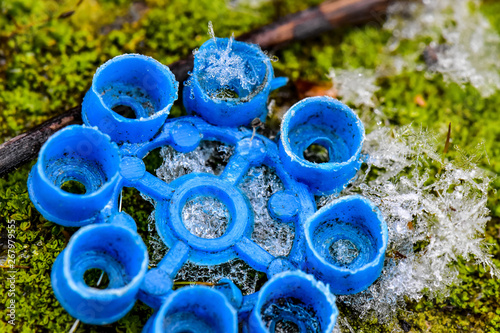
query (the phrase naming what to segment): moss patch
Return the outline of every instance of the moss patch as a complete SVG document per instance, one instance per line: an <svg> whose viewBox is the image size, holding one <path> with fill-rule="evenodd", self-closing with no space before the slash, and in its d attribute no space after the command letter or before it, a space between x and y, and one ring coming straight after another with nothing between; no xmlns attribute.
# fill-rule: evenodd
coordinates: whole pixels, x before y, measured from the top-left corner
<svg viewBox="0 0 500 333"><path fill-rule="evenodd" d="M305 8L320 1L277 1L258 10L241 7L235 10L222 0L149 0L131 5L125 0L83 1L78 7L74 2L13 0L1 5L0 26L4 27L0 33L0 142L6 140L80 102L91 81L94 70L106 60L121 53L134 52L149 55L166 64L184 57L206 40L207 21L212 21L217 35L226 37L233 31L236 35L274 20L279 16ZM462 150L450 149L449 158L459 158L465 150L472 156L481 141L488 157L481 157L478 163L495 173L500 173L500 122L497 109L500 104L500 92L484 100L473 87L445 83L438 74L429 80L423 73L405 72L398 75L379 79L377 97L391 121L391 125L420 124L442 134L444 147L448 123L452 124L452 143ZM68 331L74 321L55 299L50 284L50 270L55 258L60 252L75 229L58 226L42 218L28 199L26 184L29 164L0 179L0 239L3 244L7 238L6 221L15 220L17 228L16 248L18 269L16 281L16 327L10 327L4 314L0 320L0 332ZM386 332L396 328L403 330L441 332L500 332L500 282L491 278L483 268L459 261L457 265L464 284L453 287L450 298L408 303L409 312L402 311L398 322L385 326L373 321L360 321L353 310L342 306L341 311L355 330L362 329L366 332ZM328 81L326 75L331 67L355 68L359 67L374 68L383 63L382 49L389 38L388 33L380 29L376 24L327 33L309 41L292 44L277 54L280 60L275 66L277 74L313 82ZM80 324L78 332L139 332L151 313L151 309L138 302L131 312L117 323L101 327ZM496 263L500 266L499 223L500 211L499 197L500 181L495 180L489 199L489 206L494 217L488 225L487 238ZM140 200L137 191L125 190L123 200L124 209L138 222L141 235L147 237L147 218L151 209L148 203ZM482 10L500 33L500 3L486 0ZM0 285L0 309L3 314L8 301L6 283ZM8 276L7 269L0 269L0 277L4 282ZM177 104L172 111L173 115L180 115L183 109ZM425 100L425 107L414 101L417 94ZM416 48L415 41L407 44L408 52ZM7 254L3 247L1 255Z"/></svg>

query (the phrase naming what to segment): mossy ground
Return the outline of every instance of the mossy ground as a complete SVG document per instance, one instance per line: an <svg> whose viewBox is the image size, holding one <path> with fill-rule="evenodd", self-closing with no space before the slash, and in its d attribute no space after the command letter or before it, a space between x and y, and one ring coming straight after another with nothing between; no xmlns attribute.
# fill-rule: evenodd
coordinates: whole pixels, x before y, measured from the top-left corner
<svg viewBox="0 0 500 333"><path fill-rule="evenodd" d="M266 4L259 9L233 8L223 0L148 0L131 4L127 0L77 1L57 1L5 0L0 5L0 143L80 102L91 81L94 70L106 60L121 53L134 52L149 55L166 64L184 57L206 40L207 22L212 20L218 36L236 35L274 20L280 16L321 2L316 0L301 1L281 0ZM0 242L6 244L6 221L15 220L17 228L16 245L18 272L16 276L16 327L7 324L5 307L8 301L6 268L0 270L1 319L0 328L1 332L68 331L74 321L56 301L50 285L50 273L53 262L75 229L58 226L46 220L35 210L28 197L26 181L32 162L0 179ZM404 72L398 75L379 79L378 85L382 87L376 94L392 125L413 124L430 128L443 136L444 147L448 125L451 121L453 143L465 151L473 152L479 142L483 142L489 159L483 157L477 162L498 175L500 171L500 120L496 109L500 106L500 92L484 100L471 85L446 84L438 74L430 80L421 72ZM464 283L453 288L449 298L410 303L395 325L404 330L439 332L500 332L500 281L492 278L483 268L460 261L457 265ZM359 67L374 68L384 62L382 49L389 37L375 18L372 24L328 33L311 40L292 44L277 53L280 61L274 65L279 75L315 82L329 81L326 75L331 67L354 68ZM78 331L100 332L107 331L139 332L152 311L138 301L133 310L116 324L99 327L81 324ZM500 180L495 180L488 203L493 217L487 228L486 238L496 262L500 267L500 206L497 191L500 187ZM151 208L134 189L124 192L123 205L139 224L140 233L147 238L146 220ZM358 322L351 309L341 307L354 329L369 332L389 332L392 327L374 322ZM500 4L494 1L485 1L481 9L500 33ZM171 114L178 115L183 111L177 104ZM452 149L447 155L453 159L460 152ZM420 95L425 101L425 106L414 101ZM416 47L416 41L407 45L409 50Z"/></svg>

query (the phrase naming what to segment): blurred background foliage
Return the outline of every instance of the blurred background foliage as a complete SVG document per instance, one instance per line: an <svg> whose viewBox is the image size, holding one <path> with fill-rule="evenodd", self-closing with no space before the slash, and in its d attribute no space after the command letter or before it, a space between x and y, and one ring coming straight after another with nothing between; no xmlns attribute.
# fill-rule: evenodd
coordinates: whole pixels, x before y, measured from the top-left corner
<svg viewBox="0 0 500 333"><path fill-rule="evenodd" d="M96 68L110 58L123 53L143 53L167 64L185 57L207 40L207 23L212 20L217 36L238 35L278 19L282 16L318 4L320 0L273 0L252 6L224 0L147 0L135 2L124 0L42 0L0 0L0 143L5 141L81 102ZM0 332L68 331L74 321L56 301L50 285L50 272L54 259L64 247L75 229L58 226L40 216L27 197L26 180L31 165L24 166L0 179L0 230L1 256L6 257L6 220L16 220L18 270L16 284L16 327L7 324L5 307L8 301L5 282L0 285ZM422 72L403 72L397 75L380 78L377 83L382 88L375 94L393 126L410 124L427 127L442 136L444 146L449 123L451 122L453 144L472 154L481 141L486 152L478 161L480 165L496 174L500 173L500 121L497 110L500 105L500 92L485 99L470 85L447 84L438 74L430 78ZM407 310L402 310L398 322L387 325L357 320L358 316L350 308L341 308L355 331L374 332L400 331L425 332L500 332L500 282L494 279L481 267L460 261L457 265L464 283L453 287L449 298L409 303ZM278 75L288 76L293 81L284 91L273 96L281 106L292 105L301 95L301 81L320 87L329 83L328 72L330 68L374 68L383 63L382 50L390 35L376 24L327 32L317 38L291 44L276 53L279 59L275 66ZM117 323L101 327L80 324L77 332L139 332L152 311L138 301L133 310ZM499 231L500 227L499 180L493 182L489 201L492 217L487 229L486 238L496 262L500 266ZM123 199L123 208L137 220L141 235L147 239L147 217L153 208L134 190L126 190ZM500 3L490 0L482 3L481 9L500 33ZM181 103L177 103L172 112L173 117L182 113ZM421 41L413 41L405 45L410 53ZM460 156L460 151L450 149L449 158ZM268 125L275 128L279 120L270 118ZM6 281L6 269L1 268L0 279Z"/></svg>

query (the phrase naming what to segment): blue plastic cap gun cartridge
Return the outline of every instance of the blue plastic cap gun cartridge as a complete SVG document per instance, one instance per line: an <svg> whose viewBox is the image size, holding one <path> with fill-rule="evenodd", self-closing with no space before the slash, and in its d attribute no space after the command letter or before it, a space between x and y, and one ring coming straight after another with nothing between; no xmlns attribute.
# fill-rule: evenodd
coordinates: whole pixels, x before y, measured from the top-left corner
<svg viewBox="0 0 500 333"><path fill-rule="evenodd" d="M210 39L195 54L195 67L184 89L184 105L194 116L166 119L170 108L177 95L178 85L169 69L147 56L127 55L114 58L99 68L84 101L82 113L86 126L71 126L57 133L45 143L28 180L29 195L35 206L47 219L66 226L85 226L74 235L53 266L52 283L57 298L70 314L86 323L103 324L114 322L127 313L138 299L155 309L143 332L236 332L238 324L251 332L267 332L293 324L301 331L332 332L338 312L333 294L348 294L367 289L380 275L388 242L387 227L381 213L369 200L358 196L343 197L318 211L314 195L340 192L355 175L361 164L360 153L364 138L364 128L356 114L344 104L332 98L320 97L306 99L292 106L283 119L279 144L241 125L249 125L255 117L264 120L269 92L285 84L286 78L275 78L269 58L256 46L227 39ZM274 171L284 187L270 196L266 207L273 222L292 225L295 233L293 244L288 255L274 255L252 238L255 222L252 206L240 186L248 171L255 167L264 167ZM221 142L235 148L221 174L191 173L168 183L148 172L143 159L151 150L169 145L182 154L194 151L204 140ZM196 287L173 291L172 287L179 271L187 261L205 265L219 264L237 258L241 259L254 269L265 273L270 279L258 293L244 296L230 280L224 280L212 289ZM156 201L155 221L157 232L169 250L157 265L149 270L146 248L137 232L136 221L118 209L119 194L125 186L134 188ZM205 238L189 229L181 216L186 203L199 197L210 197L220 201L227 209L229 218L224 232L218 238ZM110 285L103 290L88 286L83 279L85 271L93 268L104 270L110 279ZM325 163L310 162L303 155L310 145L322 145L328 152L329 160ZM68 193L60 187L69 180L80 182L86 190L84 194ZM134 111L136 119L128 119L113 110L116 106L125 106ZM233 70L236 65L239 70L222 79L215 74Z"/></svg>
<svg viewBox="0 0 500 333"><path fill-rule="evenodd" d="M205 42L195 54L194 68L190 78L186 82L184 86L183 99L184 105L187 111L198 115L210 123L217 125L234 127L239 126L248 126L256 117L264 121L267 113L267 100L270 92L283 86L287 83L287 78L274 78L274 71L269 57L263 53L259 46L224 38L214 38Z"/></svg>
<svg viewBox="0 0 500 333"><path fill-rule="evenodd" d="M101 132L108 134L115 142L142 142L151 139L159 130L165 121L175 100L178 96L178 83L168 67L149 57L137 54L125 54L114 58L99 67L94 76L91 87L85 96L82 106L82 117L85 124L98 127ZM117 107L129 107L134 113L134 117L130 119L123 116L113 110Z"/></svg>
<svg viewBox="0 0 500 333"><path fill-rule="evenodd" d="M303 269L315 275L317 279L330 284L331 291L335 294L353 294L366 289L378 278L383 267L388 240L388 230L387 225L378 208L373 205L369 200L361 196L356 195L341 198L322 208L309 218L305 225L306 251L306 260L303 264Z"/></svg>
<svg viewBox="0 0 500 333"><path fill-rule="evenodd" d="M65 226L81 226L91 223L109 201L119 181L120 153L116 144L110 141L109 136L93 128L75 125L67 127L53 135L41 148L37 162L32 168L28 181L28 189L30 197L36 208L45 218ZM82 184L86 190L84 194L68 193L60 187L67 181L76 181Z"/></svg>
<svg viewBox="0 0 500 333"><path fill-rule="evenodd" d="M349 107L337 100L326 96L307 98L293 105L284 116L281 126L281 136L279 146L281 159L288 172L298 180L308 185L312 192L317 195L327 194L338 192L344 188L355 175L361 164L360 154L364 138L364 126L358 117ZM306 160L303 153L313 144L324 147L328 152L329 161L325 163L317 163Z"/></svg>
<svg viewBox="0 0 500 333"><path fill-rule="evenodd" d="M84 227L74 234L68 245L57 258L52 269L52 284L56 297L66 310L73 316L86 323L103 325L116 321L125 315L134 305L139 288L145 276L148 266L148 253L141 237L134 230L111 224L98 224ZM88 286L84 280L84 273L90 269L99 269L106 272L110 282L106 289L99 289Z"/></svg>
<svg viewBox="0 0 500 333"><path fill-rule="evenodd" d="M259 292L257 301L249 317L249 332L264 333L282 331L284 325L291 323L302 332L313 332L330 333L333 329L338 315L338 311L335 302L335 296L331 294L323 283L317 281L311 276L299 271L286 272L275 275L272 279L265 284ZM277 329L281 326L281 330Z"/></svg>

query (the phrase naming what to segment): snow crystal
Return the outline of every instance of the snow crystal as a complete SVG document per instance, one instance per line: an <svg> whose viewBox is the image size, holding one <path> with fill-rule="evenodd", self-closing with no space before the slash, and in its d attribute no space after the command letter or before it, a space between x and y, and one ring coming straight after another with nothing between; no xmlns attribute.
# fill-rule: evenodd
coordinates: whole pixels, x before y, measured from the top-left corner
<svg viewBox="0 0 500 333"><path fill-rule="evenodd" d="M194 151L184 154L178 152L170 146L162 147L160 154L163 160L162 165L155 171L158 177L168 183L186 174L197 172L219 175L222 171L232 153L235 148L210 141L203 141Z"/></svg>
<svg viewBox="0 0 500 333"><path fill-rule="evenodd" d="M218 99L247 98L259 90L265 78L266 70L264 60L267 57L263 52L259 60L259 55L255 52L236 49L235 45L234 35L227 40L217 39L215 36L212 23L209 21L209 35L213 39L214 47L204 48L194 51L197 67L196 78L208 96L213 99ZM187 81L190 85L193 76Z"/></svg>
<svg viewBox="0 0 500 333"><path fill-rule="evenodd" d="M292 247L294 238L294 229L293 225L277 222L270 217L267 207L267 203L272 194L284 189L283 185L275 173L266 167L260 167L256 168L251 168L238 187L245 193L249 200L253 209L254 215L254 229L251 238L259 245L274 256L287 256Z"/></svg>
<svg viewBox="0 0 500 333"><path fill-rule="evenodd" d="M221 237L225 232L227 227L230 222L231 217L227 208L221 201L215 198L198 196L187 201L182 210L182 216L183 222L187 229L193 234L201 238L212 239Z"/></svg>
<svg viewBox="0 0 500 333"><path fill-rule="evenodd" d="M484 97L488 97L500 88L500 78L498 60L498 55L500 51L500 37L494 30L487 19L480 13L478 1L462 0L441 0L437 1L424 1L420 3L397 2L389 8L389 18L383 27L392 32L392 37L387 46L387 52L397 51L402 41L425 37L430 38L432 42L408 58L405 65L411 69L420 69L412 66L423 52L429 72L434 73L441 73L446 80L460 84L469 83L476 87Z"/></svg>
<svg viewBox="0 0 500 333"><path fill-rule="evenodd" d="M422 129L416 130L410 127L405 127L396 130L378 129L367 135L363 150L367 157L367 171L361 171L356 181L340 195L360 194L368 198L380 208L389 228L389 240L385 264L380 278L365 291L358 294L338 297L340 301L359 311L361 316L375 316L384 322L394 319L398 310L404 308L406 299L417 301L426 295L432 298L438 295L446 296L450 285L459 283L457 269L452 265L460 257L491 267L492 274L500 276L498 268L493 264L482 236L489 217L489 211L486 205L487 193L491 179L480 169L471 163L477 156L465 158L466 162L450 163L441 157L436 139L432 134ZM322 206L335 199L334 195L318 198L318 205Z"/></svg>
<svg viewBox="0 0 500 333"><path fill-rule="evenodd" d="M375 92L380 89L375 83L377 77L372 71L362 68L352 70L336 69L331 69L328 76L333 82L333 86L336 90L339 97L341 97L342 101L346 103L351 103L357 107L364 106L373 107L375 106L374 97Z"/></svg>

